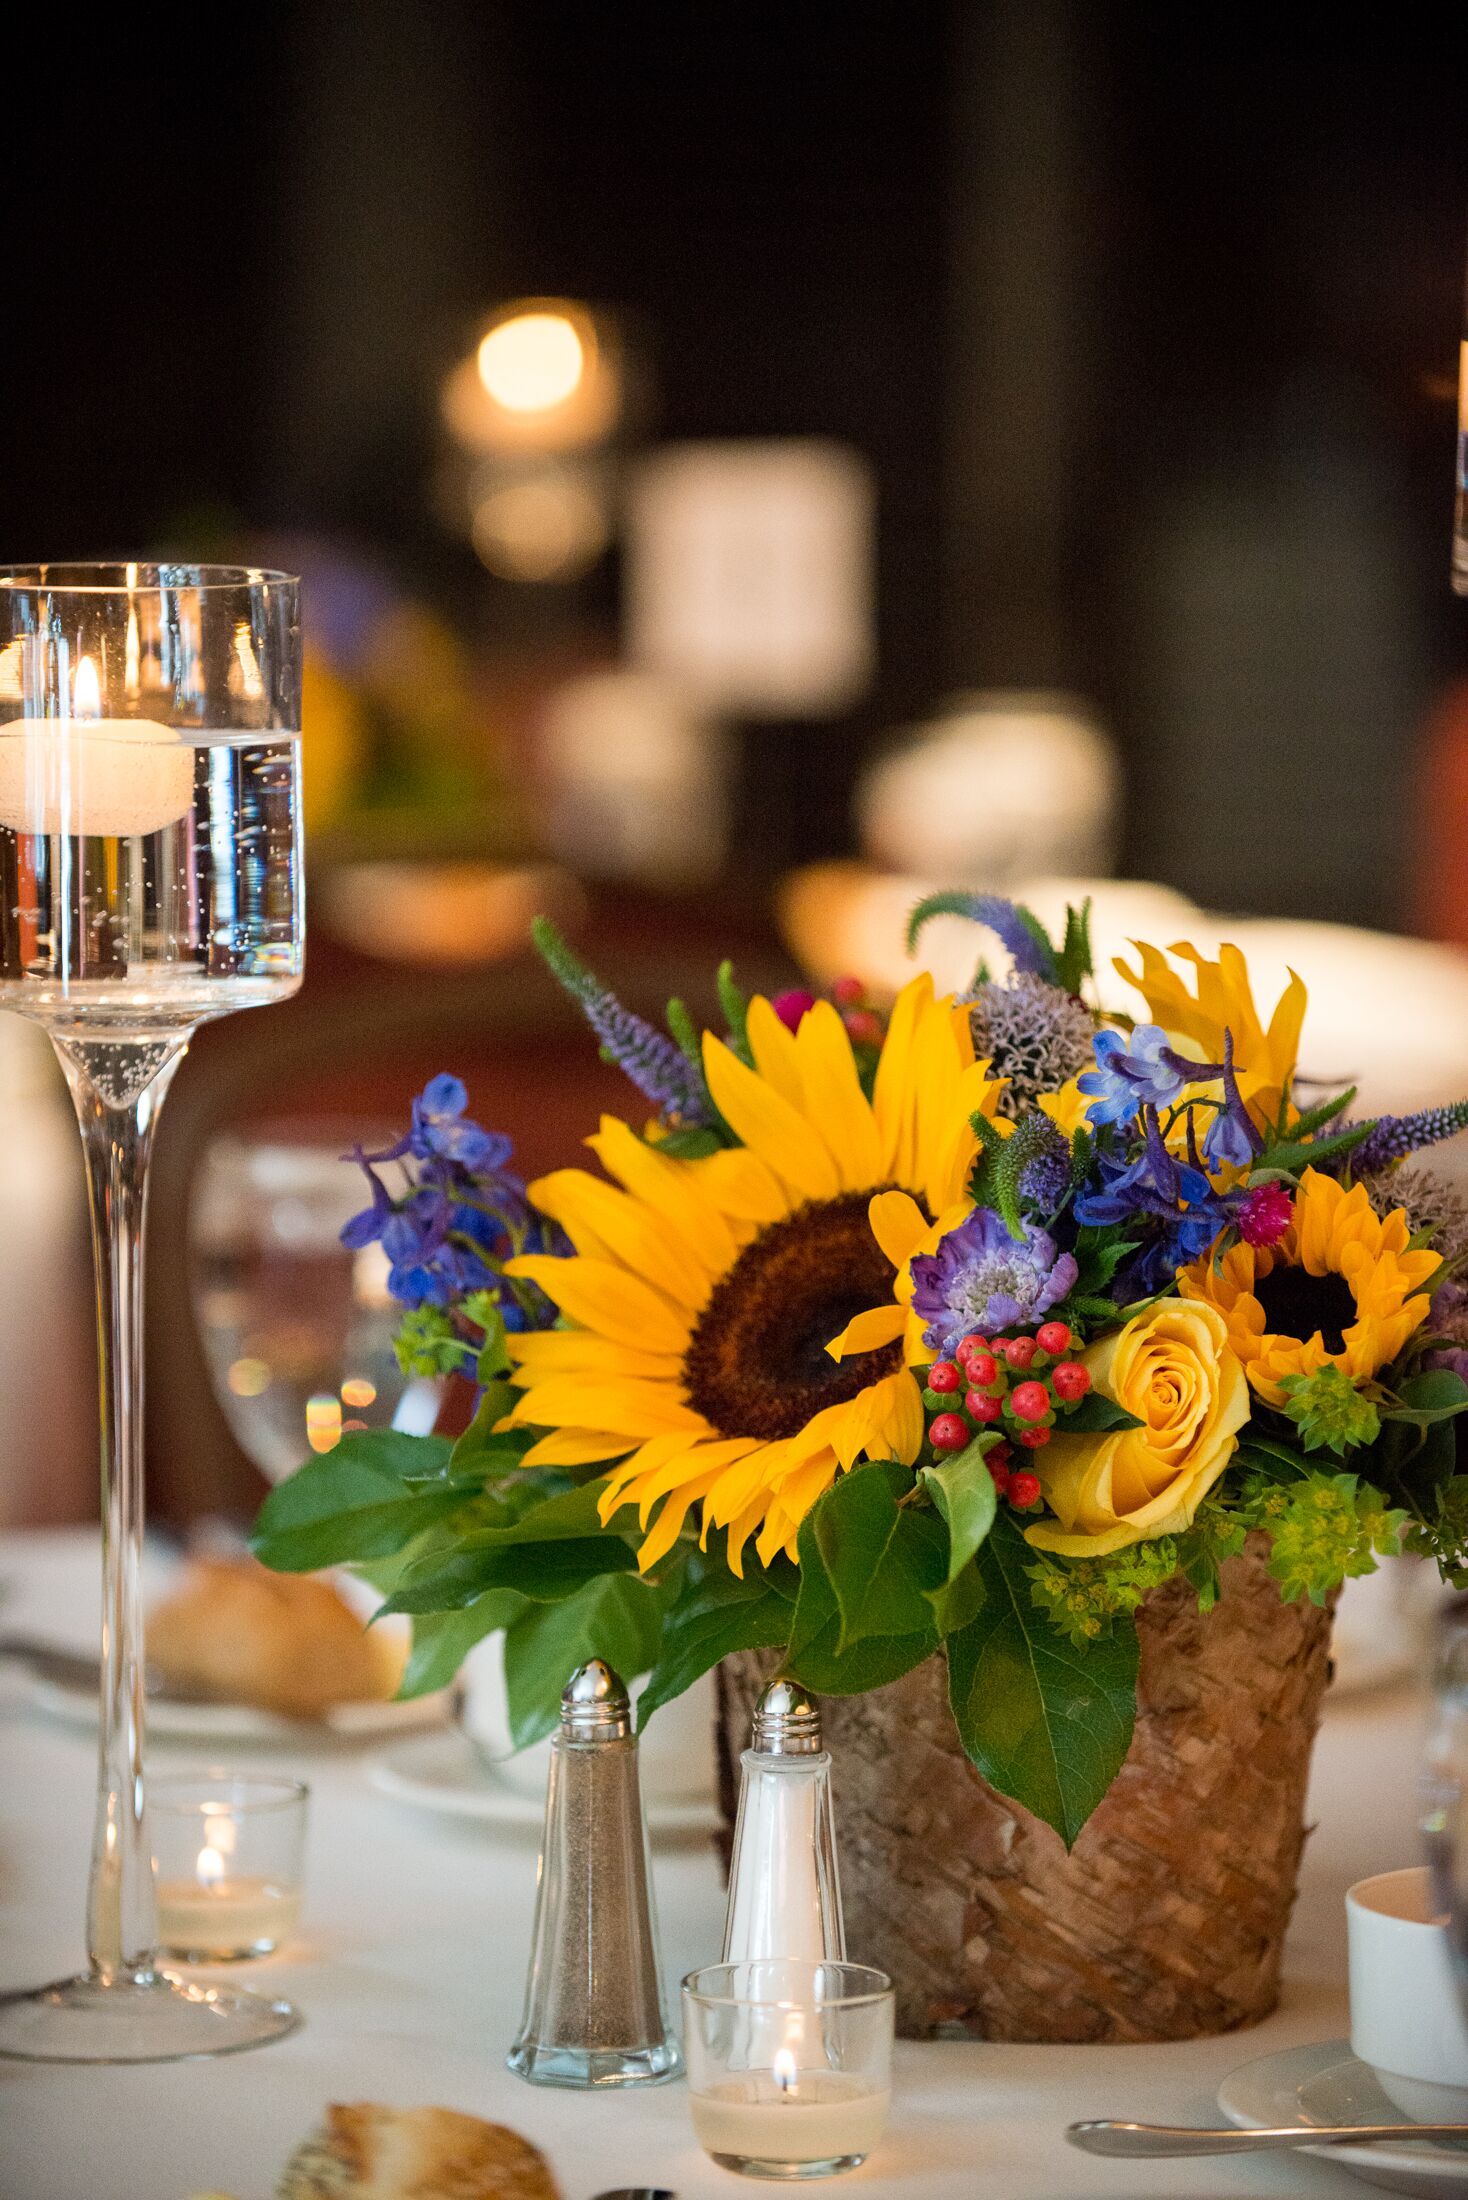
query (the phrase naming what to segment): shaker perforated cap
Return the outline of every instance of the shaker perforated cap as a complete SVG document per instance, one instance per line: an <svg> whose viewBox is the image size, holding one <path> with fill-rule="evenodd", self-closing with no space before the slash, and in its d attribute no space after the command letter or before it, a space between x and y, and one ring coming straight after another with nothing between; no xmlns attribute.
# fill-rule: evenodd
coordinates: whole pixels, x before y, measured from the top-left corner
<svg viewBox="0 0 1468 2200"><path fill-rule="evenodd" d="M807 1755L819 1753L823 1747L819 1712L813 1699L795 1682L781 1678L768 1683L756 1701L751 1747L762 1755Z"/></svg>
<svg viewBox="0 0 1468 2200"><path fill-rule="evenodd" d="M566 1685L561 1700L561 1731L577 1741L601 1741L625 1738L631 1731L630 1699L626 1687L616 1672L603 1661L594 1657L576 1670Z"/></svg>

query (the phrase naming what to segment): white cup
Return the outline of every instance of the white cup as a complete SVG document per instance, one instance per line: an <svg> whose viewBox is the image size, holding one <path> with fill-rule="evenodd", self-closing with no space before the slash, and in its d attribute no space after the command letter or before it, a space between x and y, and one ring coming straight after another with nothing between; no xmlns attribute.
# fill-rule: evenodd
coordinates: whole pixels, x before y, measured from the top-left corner
<svg viewBox="0 0 1468 2200"><path fill-rule="evenodd" d="M714 1737L715 1697L713 1676L710 1672L658 1711L641 1739L639 1750L640 1785L646 1804L695 1804L713 1800L715 1793ZM549 1740L515 1753L511 1734L504 1676L503 1633L496 1632L474 1647L462 1665L460 1723L482 1759L498 1780L524 1796L543 1794L549 1769ZM634 1705L646 1680L644 1676L628 1684Z"/></svg>
<svg viewBox="0 0 1468 2200"><path fill-rule="evenodd" d="M1426 1867L1414 1867L1360 1880L1347 1893L1352 2052L1374 2071L1385 2094L1405 2115L1419 2122L1468 2122L1468 2027L1451 1970L1446 1938L1434 1915Z"/></svg>

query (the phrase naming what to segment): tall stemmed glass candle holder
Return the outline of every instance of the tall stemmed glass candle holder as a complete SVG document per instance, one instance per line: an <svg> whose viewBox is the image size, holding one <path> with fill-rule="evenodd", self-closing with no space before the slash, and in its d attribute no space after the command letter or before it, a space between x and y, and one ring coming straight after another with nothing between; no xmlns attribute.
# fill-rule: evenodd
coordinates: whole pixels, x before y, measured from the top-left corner
<svg viewBox="0 0 1468 2200"><path fill-rule="evenodd" d="M290 2005L229 1987L184 1982L157 1969L153 1868L144 1803L141 1549L143 1528L142 1259L147 1166L159 1110L194 1030L203 1020L288 998L302 980L303 934L298 741L301 664L297 582L282 574L233 567L113 564L0 568L0 1003L44 1025L54 1041L79 1117L89 1183L99 1334L103 1580L99 1778L87 1921L88 1969L75 1979L0 1998L0 2053L31 2060L145 2062L240 2049L277 2037L299 2021Z"/></svg>

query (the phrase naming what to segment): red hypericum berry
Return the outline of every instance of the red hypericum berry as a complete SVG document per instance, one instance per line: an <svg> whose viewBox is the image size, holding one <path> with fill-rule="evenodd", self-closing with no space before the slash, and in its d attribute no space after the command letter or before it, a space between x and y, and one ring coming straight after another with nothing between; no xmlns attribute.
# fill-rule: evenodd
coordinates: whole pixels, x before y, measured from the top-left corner
<svg viewBox="0 0 1468 2200"><path fill-rule="evenodd" d="M1012 1469L1006 1464L996 1464L992 1454L985 1460L998 1496L1002 1498L1006 1496L1010 1485Z"/></svg>
<svg viewBox="0 0 1468 2200"><path fill-rule="evenodd" d="M976 1350L969 1355L966 1366L966 1371L972 1384L980 1388L988 1388L999 1382L1000 1372L999 1364L993 1352L985 1350Z"/></svg>
<svg viewBox="0 0 1468 2200"><path fill-rule="evenodd" d="M1021 1471L1010 1476L1006 1494L1010 1503L1018 1509L1026 1510L1038 1501L1042 1493L1039 1478L1029 1471Z"/></svg>
<svg viewBox="0 0 1468 2200"><path fill-rule="evenodd" d="M1009 1366L1017 1370L1025 1370L1031 1366L1037 1348L1036 1339L1027 1335L1004 1341L1003 1350Z"/></svg>
<svg viewBox="0 0 1468 2200"><path fill-rule="evenodd" d="M986 1464L992 1469L997 1467L1007 1471L1013 1466L1013 1456L1009 1443L1002 1439L990 1448L986 1455Z"/></svg>
<svg viewBox="0 0 1468 2200"><path fill-rule="evenodd" d="M1036 1334L1036 1342L1040 1350L1057 1359L1069 1349L1071 1341L1071 1331L1065 1323L1051 1321L1041 1325Z"/></svg>
<svg viewBox="0 0 1468 2200"><path fill-rule="evenodd" d="M929 1429L930 1440L935 1449L946 1451L963 1449L971 1439L971 1431L962 1417L954 1412L937 1415Z"/></svg>
<svg viewBox="0 0 1468 2200"><path fill-rule="evenodd" d="M1000 1419L1004 1407L1000 1397L987 1394L980 1390L972 1388L965 1393L964 1404L965 1410L973 1419L981 1424L992 1423Z"/></svg>
<svg viewBox="0 0 1468 2200"><path fill-rule="evenodd" d="M1092 1378L1090 1372L1082 1363L1061 1361L1052 1371L1050 1379L1057 1399L1064 1404L1074 1404L1085 1396L1092 1386Z"/></svg>
<svg viewBox="0 0 1468 2200"><path fill-rule="evenodd" d="M963 1378L959 1367L949 1360L939 1360L931 1365L928 1371L928 1387L936 1393L943 1394L955 1392L961 1387Z"/></svg>
<svg viewBox="0 0 1468 2200"><path fill-rule="evenodd" d="M838 1009L846 1010L860 1007L865 999L865 984L859 977L848 975L837 978L831 985L830 997Z"/></svg>
<svg viewBox="0 0 1468 2200"><path fill-rule="evenodd" d="M1049 1443L1052 1432L1050 1428L1044 1425L1023 1428L1015 1433L1015 1441L1027 1449L1036 1450Z"/></svg>
<svg viewBox="0 0 1468 2200"><path fill-rule="evenodd" d="M1294 1211L1292 1198L1285 1188L1276 1182L1254 1186L1248 1194L1238 1219L1239 1235L1249 1244L1257 1248L1270 1247L1278 1243L1290 1226Z"/></svg>
<svg viewBox="0 0 1468 2200"><path fill-rule="evenodd" d="M972 1354L989 1351L989 1342L986 1338L976 1333L969 1333L960 1341L953 1355L960 1365L964 1364Z"/></svg>
<svg viewBox="0 0 1468 2200"><path fill-rule="evenodd" d="M857 1044L881 1045L884 1035L881 1020L874 1012L866 1009L853 1009L843 1014L843 1023L850 1039Z"/></svg>
<svg viewBox="0 0 1468 2200"><path fill-rule="evenodd" d="M1051 1401L1044 1384L1034 1379L1017 1384L1010 1394L1009 1403L1015 1417L1026 1422L1042 1421L1051 1409Z"/></svg>

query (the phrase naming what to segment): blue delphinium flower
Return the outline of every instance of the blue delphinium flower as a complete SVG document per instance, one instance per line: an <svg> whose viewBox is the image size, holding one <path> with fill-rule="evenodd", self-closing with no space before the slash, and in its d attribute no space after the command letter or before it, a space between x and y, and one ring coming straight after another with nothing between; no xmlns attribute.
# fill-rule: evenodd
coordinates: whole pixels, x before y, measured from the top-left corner
<svg viewBox="0 0 1468 2200"><path fill-rule="evenodd" d="M534 1286L504 1276L504 1261L521 1252L564 1252L562 1233L533 1214L522 1181L507 1169L512 1142L467 1118L468 1093L460 1079L444 1074L434 1077L413 1101L410 1131L392 1145L373 1154L356 1147L351 1154L367 1175L372 1203L349 1221L340 1236L349 1250L380 1242L390 1263L388 1290L404 1307L453 1307L474 1292L493 1296L509 1330L549 1324L555 1312ZM395 1199L377 1171L394 1161L403 1165L406 1181L404 1192Z"/></svg>
<svg viewBox="0 0 1468 2200"><path fill-rule="evenodd" d="M1190 1159L1180 1159L1168 1150L1155 1105L1143 1109L1144 1141L1133 1155L1113 1148L1098 1151L1092 1176L1074 1200L1074 1215L1080 1224L1094 1226L1121 1225L1141 1240L1139 1251L1118 1274L1118 1296L1128 1297L1161 1288L1178 1268L1199 1257L1237 1213L1243 1194L1218 1192L1200 1163L1190 1135Z"/></svg>
<svg viewBox="0 0 1468 2200"><path fill-rule="evenodd" d="M1175 1100L1205 1065L1194 1065L1175 1052L1165 1031L1155 1025L1137 1025L1128 1038L1112 1030L1099 1030L1094 1041L1097 1068L1080 1074L1077 1088L1091 1099L1086 1115L1093 1128L1127 1120L1145 1104L1164 1106Z"/></svg>
<svg viewBox="0 0 1468 2200"><path fill-rule="evenodd" d="M1077 1262L1070 1253L1058 1253L1053 1239L1041 1229L1028 1225L1021 1239L1012 1238L1003 1220L990 1209L979 1208L941 1240L935 1253L912 1259L913 1309L925 1323L926 1343L941 1354L950 1354L965 1335L976 1331L985 1335L1017 1326L1043 1314L1067 1295L1078 1278Z"/></svg>

